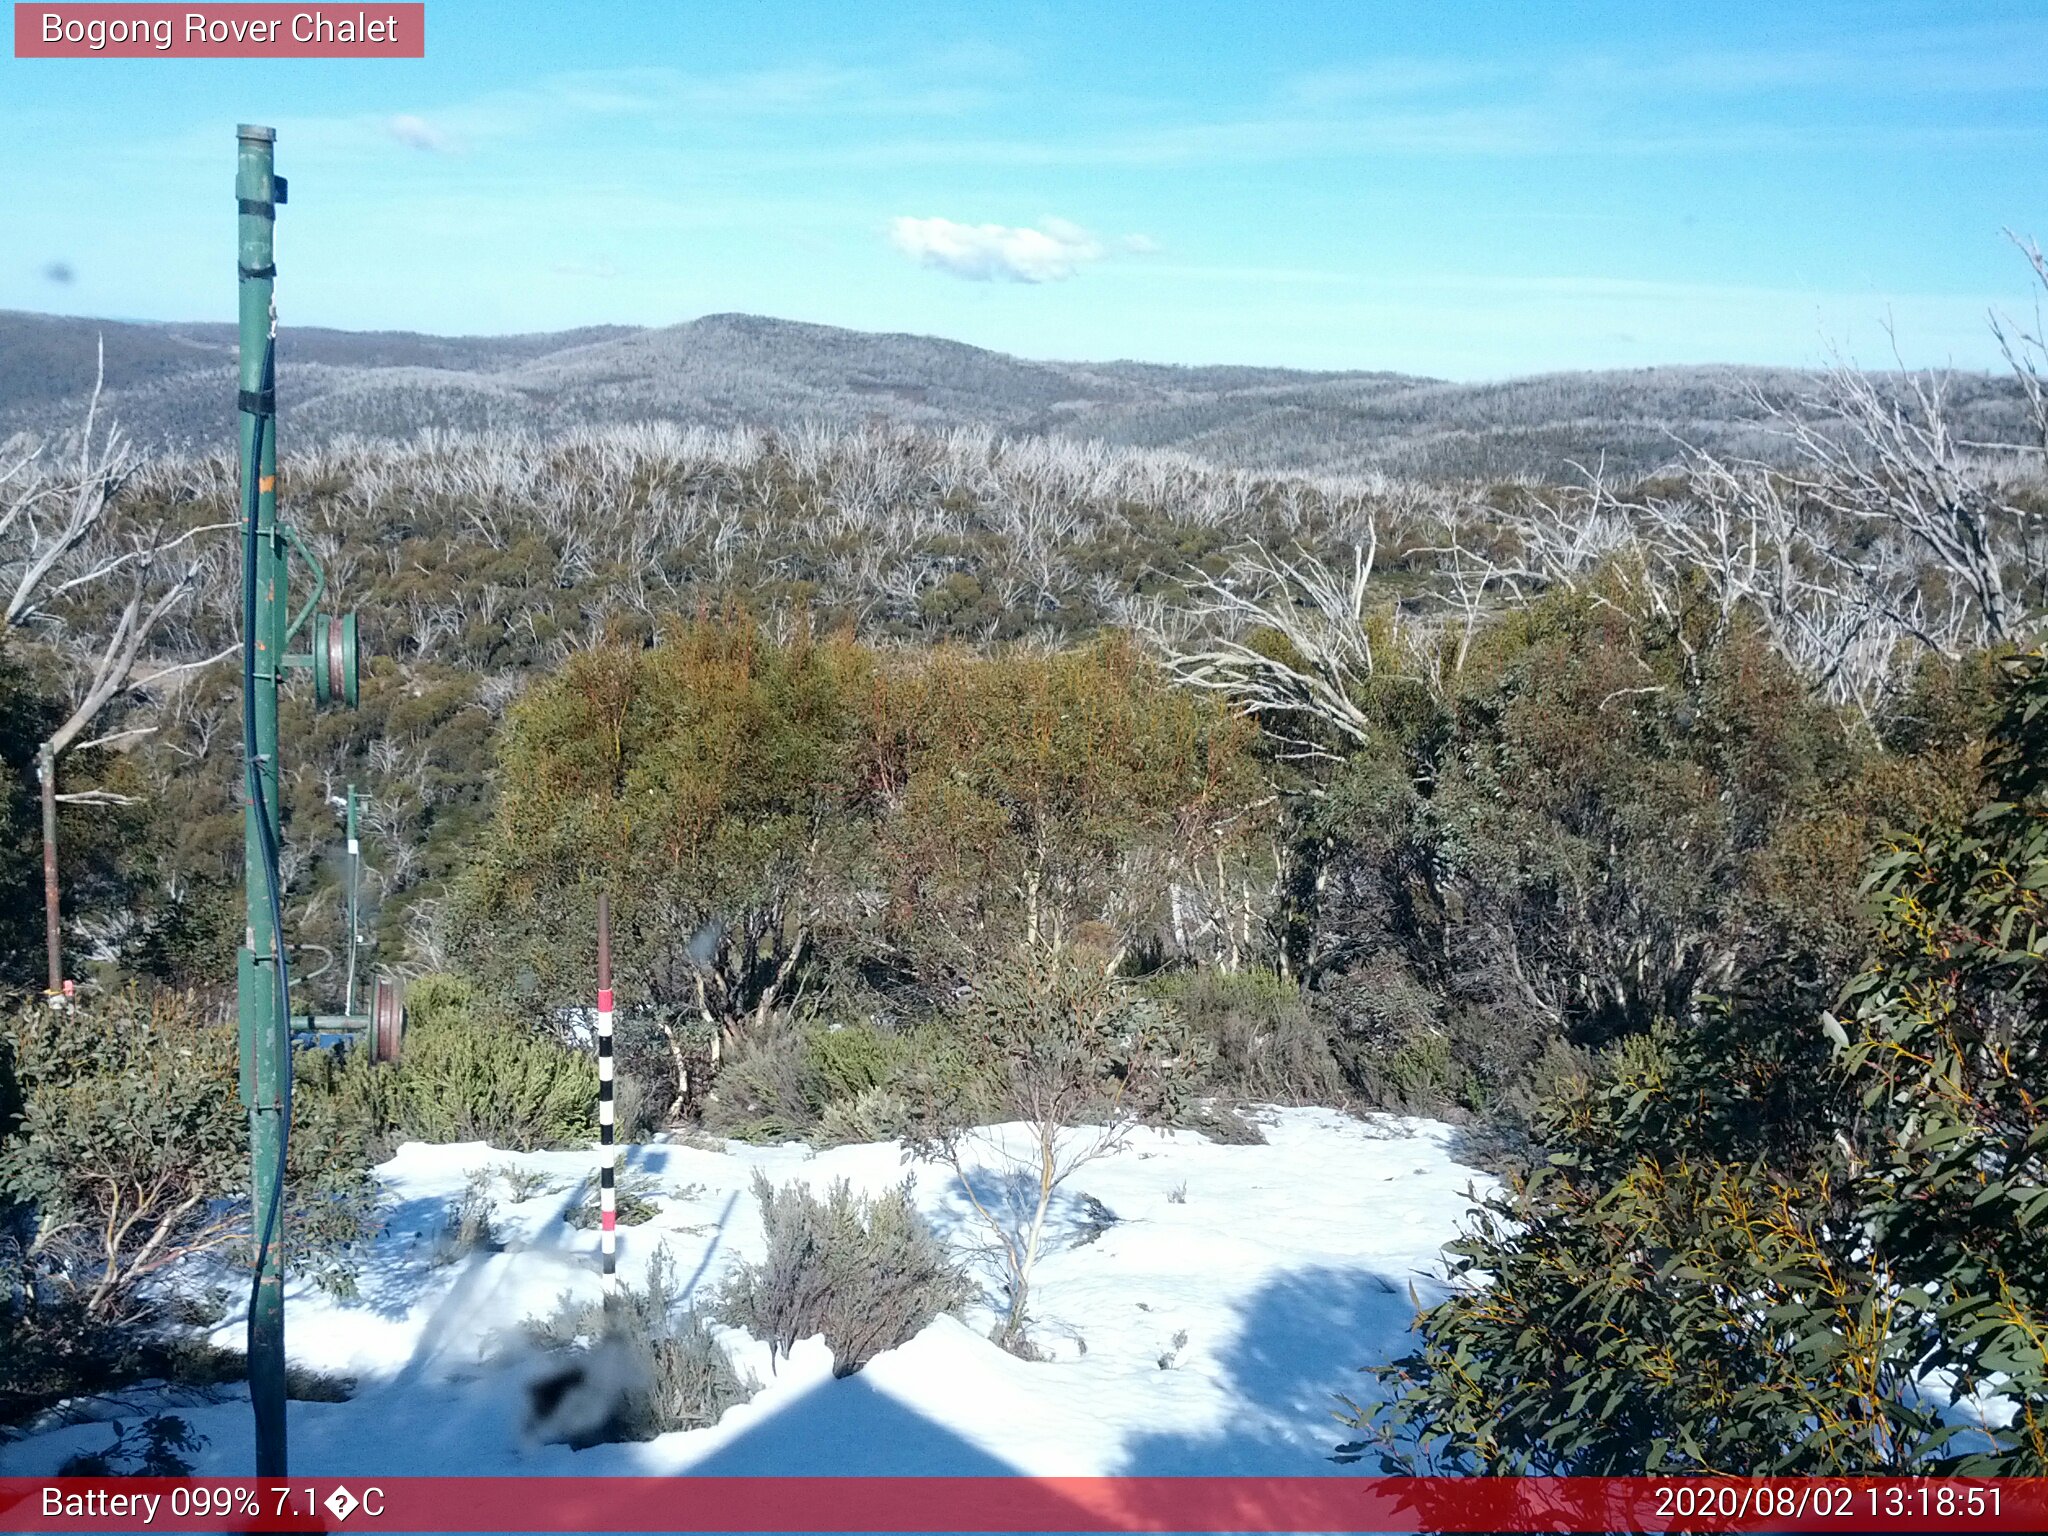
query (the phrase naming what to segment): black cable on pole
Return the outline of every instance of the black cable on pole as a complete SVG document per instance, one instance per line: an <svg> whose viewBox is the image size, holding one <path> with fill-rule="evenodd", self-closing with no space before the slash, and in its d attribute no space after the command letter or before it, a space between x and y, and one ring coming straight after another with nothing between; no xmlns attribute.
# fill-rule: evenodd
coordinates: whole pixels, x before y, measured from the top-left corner
<svg viewBox="0 0 2048 1536"><path fill-rule="evenodd" d="M255 1325L265 1260L282 1218L283 1192L287 1167L293 1081L287 964L282 935L281 881L278 849L263 797L257 738L255 699L257 640L257 548L260 496L259 479L266 431L274 432L274 418L268 411L257 414L244 481L245 544L243 566L244 601L243 712L246 786L258 833L259 851L264 870L271 921L283 1083L277 1165L272 1194L264 1212L252 1277L244 1356L252 1362L255 1351ZM274 402L275 372L275 329L264 347L261 396Z"/></svg>

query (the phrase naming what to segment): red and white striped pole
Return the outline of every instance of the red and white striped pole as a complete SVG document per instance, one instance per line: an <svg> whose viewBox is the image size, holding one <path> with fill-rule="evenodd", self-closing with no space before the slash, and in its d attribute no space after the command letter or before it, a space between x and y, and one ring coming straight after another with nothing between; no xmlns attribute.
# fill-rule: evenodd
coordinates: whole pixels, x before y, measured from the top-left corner
<svg viewBox="0 0 2048 1536"><path fill-rule="evenodd" d="M598 991L597 1036L599 1087L598 1109L600 1136L599 1165L602 1271L610 1285L616 1274L617 1221L615 1176L616 1164L613 1043L614 1004L611 979L610 922L608 894L598 894Z"/></svg>

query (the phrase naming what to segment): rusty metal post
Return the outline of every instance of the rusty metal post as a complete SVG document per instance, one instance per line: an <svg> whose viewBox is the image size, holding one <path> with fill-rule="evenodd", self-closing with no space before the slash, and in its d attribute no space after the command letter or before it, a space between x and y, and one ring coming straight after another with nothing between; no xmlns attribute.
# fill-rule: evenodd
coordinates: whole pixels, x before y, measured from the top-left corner
<svg viewBox="0 0 2048 1536"><path fill-rule="evenodd" d="M60 892L57 847L57 807L55 783L56 771L54 756L45 748L38 752L37 765L41 803L48 992L52 1000L62 996L64 979L62 953Z"/></svg>

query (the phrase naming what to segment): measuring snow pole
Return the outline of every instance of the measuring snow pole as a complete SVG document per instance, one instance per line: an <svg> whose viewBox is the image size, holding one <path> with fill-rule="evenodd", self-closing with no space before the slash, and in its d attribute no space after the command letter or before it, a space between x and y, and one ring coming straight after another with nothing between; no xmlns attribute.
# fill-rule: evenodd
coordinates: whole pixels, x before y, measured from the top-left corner
<svg viewBox="0 0 2048 1536"><path fill-rule="evenodd" d="M600 1139L599 1166L602 1270L608 1287L614 1282L616 1271L616 1161L613 1038L614 1003L611 982L610 917L608 895L600 892L597 899L598 961L597 1043L599 1080L598 1108Z"/></svg>

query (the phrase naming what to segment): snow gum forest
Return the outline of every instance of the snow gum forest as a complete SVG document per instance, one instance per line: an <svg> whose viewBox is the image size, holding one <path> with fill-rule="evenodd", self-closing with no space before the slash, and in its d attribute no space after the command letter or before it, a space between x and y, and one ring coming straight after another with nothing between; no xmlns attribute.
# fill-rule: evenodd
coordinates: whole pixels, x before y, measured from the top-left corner
<svg viewBox="0 0 2048 1536"><path fill-rule="evenodd" d="M280 505L363 630L361 707L320 711L302 679L282 705L283 898L298 1014L340 1014L351 938L342 806L360 796L359 972L404 980L407 1020L396 1061L309 1037L296 1052L286 1202L295 1472L1501 1473L2048 1471L2048 356L2038 329L2010 326L2000 377L1831 371L1691 381L1719 429L1690 444L1630 413L1604 462L1597 414L1511 470L1429 448L1430 391L1400 390L1405 448L1318 463L1283 396L1314 381L1094 374L1095 404L1046 371L1035 418L970 419L971 372L902 412L707 410L682 395L623 420L547 420L350 431L341 364L321 365L326 430L293 437L289 359L281 383ZM27 413L0 470L0 1471L239 1472L248 1466L249 1124L238 1095L234 956L244 931L238 468L229 454L127 436L121 401L182 421L167 392L87 391ZM617 1016L620 1283L597 1273L596 894L609 897ZM1176 389L1202 441L1146 447ZM1261 460L1257 410L1292 423ZM1458 397L1461 442L1491 408Z"/></svg>

